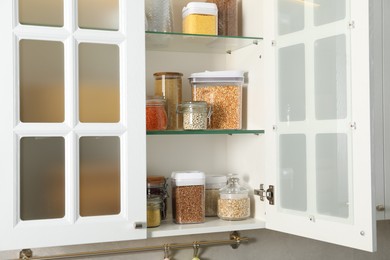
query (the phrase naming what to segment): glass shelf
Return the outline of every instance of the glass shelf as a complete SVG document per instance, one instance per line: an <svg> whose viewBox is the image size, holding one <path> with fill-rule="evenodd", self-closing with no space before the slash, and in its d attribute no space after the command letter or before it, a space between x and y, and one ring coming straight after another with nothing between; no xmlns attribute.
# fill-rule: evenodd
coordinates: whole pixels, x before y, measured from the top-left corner
<svg viewBox="0 0 390 260"><path fill-rule="evenodd" d="M176 33L156 32L146 31L145 36L146 46L146 50L151 51L160 51L183 52L217 53L230 53L236 50L252 45L257 45L264 38L256 37L221 36L211 35L190 34Z"/></svg>
<svg viewBox="0 0 390 260"><path fill-rule="evenodd" d="M258 135L263 134L266 132L263 130L186 130L188 131L180 130L165 130L161 131L147 131L147 135L210 135L214 134L221 135L230 135L247 134L251 134Z"/></svg>

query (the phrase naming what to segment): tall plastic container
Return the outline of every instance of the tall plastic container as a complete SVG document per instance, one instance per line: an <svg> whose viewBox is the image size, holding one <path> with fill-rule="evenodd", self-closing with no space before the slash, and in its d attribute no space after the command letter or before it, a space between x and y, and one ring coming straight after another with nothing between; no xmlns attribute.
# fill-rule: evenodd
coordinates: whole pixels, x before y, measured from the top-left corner
<svg viewBox="0 0 390 260"><path fill-rule="evenodd" d="M231 36L238 36L239 32L238 23L238 1L236 0L209 0L206 2L210 3L214 3L217 5L218 11L218 35Z"/></svg>
<svg viewBox="0 0 390 260"><path fill-rule="evenodd" d="M183 8L182 12L183 26L183 33L194 34L218 35L218 10L216 4L212 3L196 2L189 2L187 6Z"/></svg>
<svg viewBox="0 0 390 260"><path fill-rule="evenodd" d="M200 73L192 73L189 79L192 89L192 99L195 101L205 101L214 108L211 117L210 129L242 129L242 90L244 82L244 72L240 71L207 71Z"/></svg>
<svg viewBox="0 0 390 260"><path fill-rule="evenodd" d="M179 224L196 223L201 223L205 221L205 175L203 172L195 171L187 171L183 172L173 172L171 176L172 190L172 208L173 218L174 222Z"/></svg>

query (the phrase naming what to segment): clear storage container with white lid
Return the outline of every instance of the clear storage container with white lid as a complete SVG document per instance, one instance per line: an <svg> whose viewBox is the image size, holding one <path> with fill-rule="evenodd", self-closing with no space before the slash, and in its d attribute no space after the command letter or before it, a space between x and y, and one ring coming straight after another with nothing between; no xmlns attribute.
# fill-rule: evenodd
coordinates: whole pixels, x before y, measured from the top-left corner
<svg viewBox="0 0 390 260"><path fill-rule="evenodd" d="M218 9L216 3L194 2L190 2L184 7L182 11L183 25L183 33L194 34L218 35Z"/></svg>
<svg viewBox="0 0 390 260"><path fill-rule="evenodd" d="M218 217L224 220L242 220L247 219L250 215L250 207L249 190L239 184L239 178L235 175L229 175L227 183L225 187L220 190L220 197L218 201Z"/></svg>
<svg viewBox="0 0 390 260"><path fill-rule="evenodd" d="M205 220L205 173L198 171L176 171L171 174L172 194L172 208L173 218L174 222L179 224L192 223L203 223Z"/></svg>
<svg viewBox="0 0 390 260"><path fill-rule="evenodd" d="M192 99L195 101L205 101L213 107L213 113L211 117L210 128L213 129L242 129L242 90L244 82L244 71L208 71L204 72L191 74L189 79L192 89Z"/></svg>
<svg viewBox="0 0 390 260"><path fill-rule="evenodd" d="M217 216L218 212L218 201L220 194L220 189L226 186L227 178L225 175L215 175L211 176L206 176L205 198L205 216L208 217L213 217Z"/></svg>

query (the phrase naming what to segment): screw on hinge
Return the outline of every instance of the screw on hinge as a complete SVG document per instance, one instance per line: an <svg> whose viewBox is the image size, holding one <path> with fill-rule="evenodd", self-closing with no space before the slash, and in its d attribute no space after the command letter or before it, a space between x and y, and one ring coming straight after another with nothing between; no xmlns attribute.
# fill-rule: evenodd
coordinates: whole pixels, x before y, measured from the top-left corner
<svg viewBox="0 0 390 260"><path fill-rule="evenodd" d="M355 22L354 21L350 21L348 25L350 29L354 29L355 27Z"/></svg>
<svg viewBox="0 0 390 260"><path fill-rule="evenodd" d="M19 255L19 259L23 259L24 260L29 259L33 257L33 253L31 249L24 249L20 251Z"/></svg>

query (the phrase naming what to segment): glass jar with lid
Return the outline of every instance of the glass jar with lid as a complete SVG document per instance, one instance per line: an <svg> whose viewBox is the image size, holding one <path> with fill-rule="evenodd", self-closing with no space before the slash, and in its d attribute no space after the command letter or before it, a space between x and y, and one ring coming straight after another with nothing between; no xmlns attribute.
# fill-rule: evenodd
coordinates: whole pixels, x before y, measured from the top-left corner
<svg viewBox="0 0 390 260"><path fill-rule="evenodd" d="M167 216L167 203L168 193L167 188L168 184L167 183L167 179L163 176L148 176L147 179L147 194L148 196L155 195L160 196L161 200L160 212L161 214L161 220L165 220Z"/></svg>
<svg viewBox="0 0 390 260"><path fill-rule="evenodd" d="M178 72L157 72L153 74L155 79L155 95L159 96L163 96L166 100L166 108L168 120L167 125L167 129L171 130L175 130L182 129L182 121L180 116L176 112L176 106L182 102L182 78L183 74Z"/></svg>
<svg viewBox="0 0 390 260"><path fill-rule="evenodd" d="M250 207L249 190L239 184L239 178L234 175L230 175L228 178L227 185L220 190L220 197L218 201L218 218L225 220L242 220L247 219L250 215Z"/></svg>
<svg viewBox="0 0 390 260"><path fill-rule="evenodd" d="M146 100L146 129L149 130L165 130L167 127L167 114L165 108L166 110L166 103L164 98L160 96L148 96Z"/></svg>
<svg viewBox="0 0 390 260"><path fill-rule="evenodd" d="M188 101L178 105L177 109L177 113L183 114L183 130L202 130L207 129L209 119L212 113L212 107L207 105L207 102L203 101Z"/></svg>
<svg viewBox="0 0 390 260"><path fill-rule="evenodd" d="M156 227L160 226L161 222L161 211L160 213L161 205L161 200L160 196L156 195L152 195L147 197L147 227L149 228Z"/></svg>

